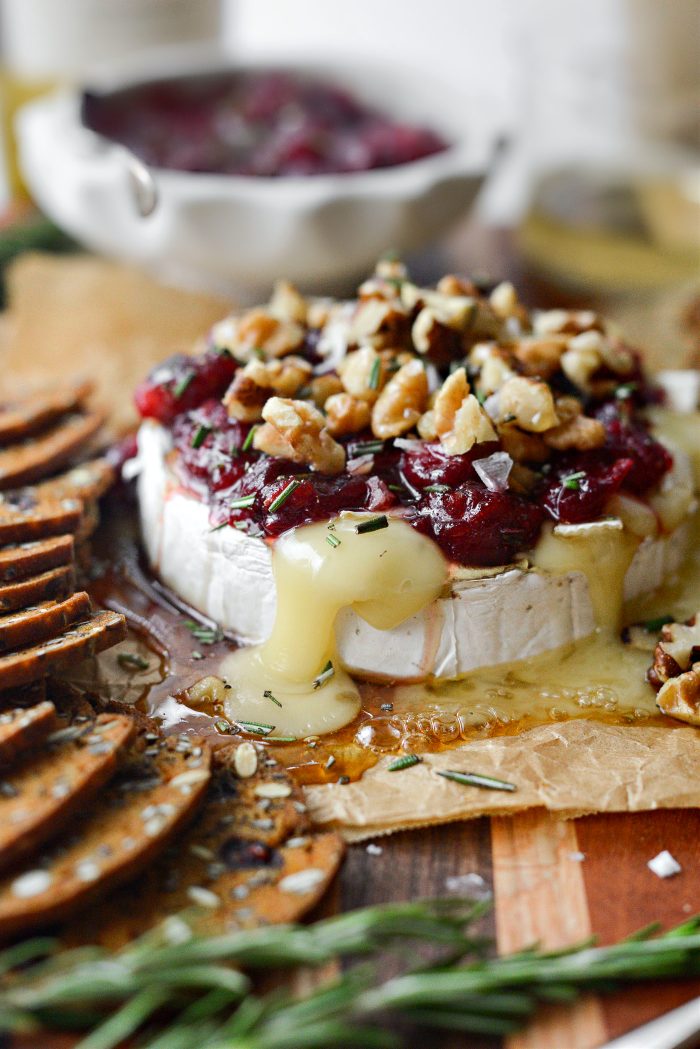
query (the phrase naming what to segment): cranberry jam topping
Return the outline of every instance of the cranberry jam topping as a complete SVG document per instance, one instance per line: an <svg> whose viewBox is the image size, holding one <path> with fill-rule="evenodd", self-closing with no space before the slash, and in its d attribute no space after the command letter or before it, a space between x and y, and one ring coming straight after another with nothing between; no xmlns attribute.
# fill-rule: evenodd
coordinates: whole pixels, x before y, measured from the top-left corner
<svg viewBox="0 0 700 1049"><path fill-rule="evenodd" d="M88 128L124 145L150 166L184 171L271 177L357 172L407 163L445 150L449 146L442 137L430 129L402 123L362 103L345 90L326 82L278 71L222 73L145 83L108 94L84 94L81 118Z"/></svg>
<svg viewBox="0 0 700 1049"><path fill-rule="evenodd" d="M141 413L170 427L175 451L170 459L180 482L209 503L212 528L235 528L270 539L299 525L330 519L346 509L398 513L416 529L433 538L452 562L481 567L510 564L533 548L545 523L585 524L608 514L610 498L625 491L640 499L656 491L673 464L672 455L652 434L644 412L655 396L635 353L607 329L603 319L587 311L527 312L510 284L498 285L486 295L465 279L445 276L434 290L413 285L401 263L384 259L351 304L306 298L282 281L268 304L231 317L216 326L203 355L171 357L140 386L135 397Z"/></svg>
<svg viewBox="0 0 700 1049"><path fill-rule="evenodd" d="M153 370L145 381L138 386L135 392L136 407L143 418L153 418L164 424L172 423L179 414L191 408L197 407L209 398L222 396L230 383L237 365L230 353L212 349L198 356L180 354L174 355Z"/></svg>

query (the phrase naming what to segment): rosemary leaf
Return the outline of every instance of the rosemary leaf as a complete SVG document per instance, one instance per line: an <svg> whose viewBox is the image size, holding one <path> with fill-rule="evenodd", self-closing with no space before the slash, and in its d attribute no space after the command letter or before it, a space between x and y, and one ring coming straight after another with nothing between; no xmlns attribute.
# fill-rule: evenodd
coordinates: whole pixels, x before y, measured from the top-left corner
<svg viewBox="0 0 700 1049"><path fill-rule="evenodd" d="M437 774L445 778L464 785L477 787L484 789L489 789L509 792L513 792L517 789L514 784L489 776L471 772L463 772L455 770L438 770Z"/></svg>

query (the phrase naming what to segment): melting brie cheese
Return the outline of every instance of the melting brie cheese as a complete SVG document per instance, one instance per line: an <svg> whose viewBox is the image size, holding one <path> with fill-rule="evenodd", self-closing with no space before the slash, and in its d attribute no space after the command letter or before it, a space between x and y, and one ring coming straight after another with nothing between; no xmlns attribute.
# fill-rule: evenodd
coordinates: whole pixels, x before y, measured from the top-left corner
<svg viewBox="0 0 700 1049"><path fill-rule="evenodd" d="M334 627L337 613L346 606L378 630L390 630L434 602L447 581L448 565L437 545L397 517L377 518L367 514L346 512L331 521L301 527L282 535L273 546L273 571L278 602L272 634L263 645L238 650L224 660L221 673L232 685L226 701L226 714L233 720L274 726L274 732L298 736L333 731L352 721L360 708L359 694L351 678L342 670L335 654ZM366 530L369 523L385 520L387 526Z"/></svg>

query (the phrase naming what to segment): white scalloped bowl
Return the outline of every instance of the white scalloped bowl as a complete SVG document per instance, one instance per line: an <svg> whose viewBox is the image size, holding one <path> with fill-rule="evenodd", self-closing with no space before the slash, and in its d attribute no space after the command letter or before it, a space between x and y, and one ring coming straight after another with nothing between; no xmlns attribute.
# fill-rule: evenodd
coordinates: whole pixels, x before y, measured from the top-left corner
<svg viewBox="0 0 700 1049"><path fill-rule="evenodd" d="M54 221L88 248L200 286L260 291L282 274L304 287L329 290L366 272L387 247L407 252L434 241L468 210L483 182L493 156L496 134L480 107L420 74L339 61L283 62L259 59L236 63L235 68L280 67L327 77L394 116L425 124L442 133L452 146L442 153L400 166L360 173L277 178L245 177L152 169L158 204L147 218L139 214L128 151L81 126L79 91L63 90L33 102L19 112L16 123L20 162L24 178L37 203ZM111 90L156 77L233 68L233 62L189 52L168 55L145 69L106 73L91 81L91 89Z"/></svg>

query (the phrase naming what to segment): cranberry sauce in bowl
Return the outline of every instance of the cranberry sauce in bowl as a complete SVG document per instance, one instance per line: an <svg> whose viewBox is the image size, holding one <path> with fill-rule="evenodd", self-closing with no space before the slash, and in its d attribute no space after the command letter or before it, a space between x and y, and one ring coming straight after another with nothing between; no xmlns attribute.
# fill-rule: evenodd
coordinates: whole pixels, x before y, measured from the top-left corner
<svg viewBox="0 0 700 1049"><path fill-rule="evenodd" d="M671 452L651 434L645 408L655 398L634 354L592 313L556 311L527 313L510 286L500 285L488 297L463 278L445 277L434 290L416 287L398 262L384 261L351 304L303 297L291 284L279 283L270 304L227 319L212 330L207 350L196 356L179 355L157 367L135 392L139 412L169 428L173 446L169 462L180 483L209 505L211 528L234 528L269 539L297 526L330 519L345 510L397 514L438 544L450 561L472 568L511 564L533 549L545 524L585 524L614 513L622 495L641 503L659 491L674 462Z"/></svg>
<svg viewBox="0 0 700 1049"><path fill-rule="evenodd" d="M143 83L106 94L84 93L81 118L88 128L125 146L151 167L181 171L263 177L301 176L369 171L408 163L448 149L448 143L433 129L403 122L361 101L350 92L326 80L279 70L251 70L182 77Z"/></svg>

